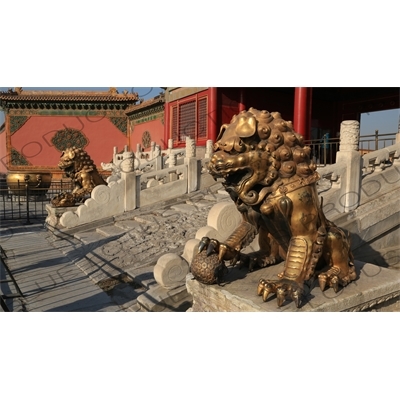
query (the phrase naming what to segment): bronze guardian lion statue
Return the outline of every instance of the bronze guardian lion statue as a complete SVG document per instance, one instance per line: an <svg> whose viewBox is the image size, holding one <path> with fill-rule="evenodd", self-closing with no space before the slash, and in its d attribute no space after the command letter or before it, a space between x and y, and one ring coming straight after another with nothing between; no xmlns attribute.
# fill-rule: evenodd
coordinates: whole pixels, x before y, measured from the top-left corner
<svg viewBox="0 0 400 400"><path fill-rule="evenodd" d="M264 267L284 261L284 267L277 280L260 279L257 291L265 302L271 293L276 293L279 307L288 298L292 298L298 308L300 307L304 290L304 283L317 276L321 290L331 286L336 293L343 286L356 279L356 274L349 239L344 232L325 217L317 193L316 183L320 178L316 170L316 165L310 158L311 148L304 145L302 136L295 132L291 122L285 121L278 112L271 113L251 108L233 117L230 123L222 126L214 147L215 151L209 163L209 171L215 179L222 178L223 184L242 216L242 222L223 244L212 238L202 238L199 247L199 253L192 262L191 270L195 278L204 283L220 282L226 261L233 263L246 263L250 271L257 267ZM260 251L246 255L241 254L241 250L252 242L258 233ZM213 266L212 276L202 274L200 266L208 259Z"/></svg>
<svg viewBox="0 0 400 400"><path fill-rule="evenodd" d="M62 152L58 166L71 180L74 186L73 192L63 192L56 196L51 200L51 204L55 207L64 207L73 206L77 203L81 202L87 196L89 196L94 188L99 185L108 185L101 176L98 171L95 164L86 151L80 148L72 147L66 149Z"/></svg>

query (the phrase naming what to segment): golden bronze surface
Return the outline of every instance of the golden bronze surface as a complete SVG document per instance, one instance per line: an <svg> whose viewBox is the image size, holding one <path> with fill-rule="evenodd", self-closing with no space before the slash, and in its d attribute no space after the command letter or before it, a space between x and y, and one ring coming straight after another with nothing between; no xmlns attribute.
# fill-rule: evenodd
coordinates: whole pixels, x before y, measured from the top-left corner
<svg viewBox="0 0 400 400"><path fill-rule="evenodd" d="M65 192L61 193L53 198L51 202L54 207L64 207L73 206L77 203L81 202L85 197L89 195L96 186L101 185L108 185L99 174L95 165L86 151L80 148L72 147L62 152L58 166L72 181L74 185L74 189L71 193Z"/></svg>
<svg viewBox="0 0 400 400"><path fill-rule="evenodd" d="M305 289L304 284L317 277L321 291L330 286L336 293L343 286L356 279L356 275L351 252L349 239L342 230L326 219L317 194L316 183L319 178L315 163L310 159L311 148L303 144L303 137L295 132L291 122L283 120L278 112L271 113L251 108L233 117L230 123L222 126L214 147L215 152L209 164L209 171L215 179L222 178L224 186L244 218L239 226L223 244L213 239L203 238L199 247L199 253L219 255L208 263L208 270L213 263L215 271L221 271L221 264L229 260L231 265L244 264L251 270L284 261L284 267L277 280L262 279L258 284L257 293L265 302L270 294L276 294L279 307L289 298L300 308ZM256 234L259 234L260 251L244 255L240 251L252 242ZM197 270L201 264L205 265L204 255L193 258L192 269Z"/></svg>
<svg viewBox="0 0 400 400"><path fill-rule="evenodd" d="M52 178L52 174L50 172L40 171L31 171L27 172L21 171L10 171L7 175L6 181L11 193L15 195L25 195L26 191L26 184L29 188L29 195L36 196L41 196L46 194L51 185Z"/></svg>

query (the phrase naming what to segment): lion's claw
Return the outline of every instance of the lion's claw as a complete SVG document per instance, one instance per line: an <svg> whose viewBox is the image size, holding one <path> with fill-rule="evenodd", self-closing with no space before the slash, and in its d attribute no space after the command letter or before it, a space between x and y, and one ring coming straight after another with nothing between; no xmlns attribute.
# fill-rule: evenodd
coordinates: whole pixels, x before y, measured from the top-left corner
<svg viewBox="0 0 400 400"><path fill-rule="evenodd" d="M218 254L218 258L221 263L224 260L231 260L231 264L236 264L240 256L240 252L223 243L221 243L215 239L211 239L207 237L203 237L200 242L198 248L199 253L205 249L206 249L206 255L209 256L214 253Z"/></svg>
<svg viewBox="0 0 400 400"><path fill-rule="evenodd" d="M355 279L355 273L353 270L354 268L350 270L349 275L343 278L339 277L340 271L338 268L333 267L326 272L318 275L318 280L321 291L324 291L326 287L332 287L336 294L342 286L346 286L350 281Z"/></svg>
<svg viewBox="0 0 400 400"><path fill-rule="evenodd" d="M301 304L301 300L303 292L300 288L297 288L297 289L291 292L291 296L297 308L299 308Z"/></svg>
<svg viewBox="0 0 400 400"><path fill-rule="evenodd" d="M286 293L287 291L282 287L278 287L276 290L277 299L278 305L278 307L281 307L284 302L286 298Z"/></svg>
<svg viewBox="0 0 400 400"><path fill-rule="evenodd" d="M318 280L321 291L324 291L327 285L329 286L327 287L332 287L336 294L339 290L339 280L338 276L334 275L328 275L324 273L322 273L318 276Z"/></svg>
<svg viewBox="0 0 400 400"><path fill-rule="evenodd" d="M260 279L257 289L257 294L262 297L263 301L265 302L270 294L274 292L277 296L278 307L281 307L285 301L287 297L290 297L294 302L297 308L301 307L300 306L303 293L303 289L301 285L295 281L285 280L272 281L264 279Z"/></svg>
<svg viewBox="0 0 400 400"><path fill-rule="evenodd" d="M204 249L204 248L208 247L209 243L210 243L210 239L207 237L203 237L200 242L198 246L198 253L202 252Z"/></svg>
<svg viewBox="0 0 400 400"><path fill-rule="evenodd" d="M220 251L220 242L215 239L211 239L208 245L206 253L208 257L209 256L214 253L219 253Z"/></svg>

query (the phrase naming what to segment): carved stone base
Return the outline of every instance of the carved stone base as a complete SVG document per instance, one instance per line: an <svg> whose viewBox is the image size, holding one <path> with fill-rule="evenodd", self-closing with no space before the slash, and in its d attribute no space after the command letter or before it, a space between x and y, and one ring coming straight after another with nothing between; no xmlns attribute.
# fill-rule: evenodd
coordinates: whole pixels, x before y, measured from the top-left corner
<svg viewBox="0 0 400 400"><path fill-rule="evenodd" d="M400 298L400 269L381 268L372 264L356 261L355 263L358 279L336 293L331 288L321 292L316 281L298 310L293 301L286 300L282 307L277 306L276 295L272 296L265 302L257 294L257 287L259 279L263 278L272 279L277 279L277 274L283 269L283 263L249 273L244 269L232 268L225 278L226 283L221 285L206 285L194 280L191 274L187 275L186 284L188 291L193 297L193 304L190 311L198 312L209 311L214 312L227 311L236 312L240 311L251 312L302 312L322 311L327 312L350 311L367 311Z"/></svg>
<svg viewBox="0 0 400 400"><path fill-rule="evenodd" d="M46 218L45 224L49 227L57 227L59 224L59 220L60 218L65 212L70 211L75 212L79 206L79 205L68 207L53 207L52 205L48 204L46 206L47 213L48 211L48 215Z"/></svg>
<svg viewBox="0 0 400 400"><path fill-rule="evenodd" d="M163 312L174 311L172 312L186 311L190 306L192 298L188 293L184 285L172 289L168 289L157 285L152 287L145 293L141 295L137 298L138 303L143 311L158 312Z"/></svg>

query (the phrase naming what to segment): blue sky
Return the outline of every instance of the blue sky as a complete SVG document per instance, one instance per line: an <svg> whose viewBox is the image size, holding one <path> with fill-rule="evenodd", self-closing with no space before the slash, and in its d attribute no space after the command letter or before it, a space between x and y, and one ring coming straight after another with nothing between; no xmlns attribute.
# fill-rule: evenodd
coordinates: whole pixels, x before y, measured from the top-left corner
<svg viewBox="0 0 400 400"><path fill-rule="evenodd" d="M367 135L374 134L375 130L379 130L379 134L392 133L397 133L398 129L399 122L400 116L400 109L395 109L389 110L361 114L360 127L360 135Z"/></svg>
<svg viewBox="0 0 400 400"><path fill-rule="evenodd" d="M360 131L361 135L367 135L374 134L375 130L379 130L380 134L389 133L395 133L398 129L400 114L400 109L396 109L392 110L388 110L380 112L374 112L362 114L360 124ZM116 87L121 94L125 90L131 93L137 92L140 98L148 99L158 95L159 93L163 91L160 87ZM24 87L23 90L64 90L68 91L75 90L81 90L108 91L110 87L32 87ZM0 110L0 126L4 121L4 113ZM0 87L0 91L5 91L9 89L6 87Z"/></svg>

